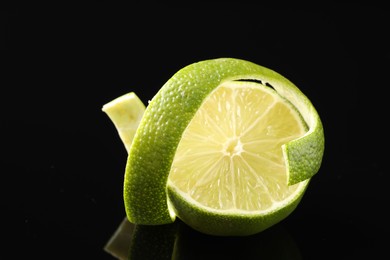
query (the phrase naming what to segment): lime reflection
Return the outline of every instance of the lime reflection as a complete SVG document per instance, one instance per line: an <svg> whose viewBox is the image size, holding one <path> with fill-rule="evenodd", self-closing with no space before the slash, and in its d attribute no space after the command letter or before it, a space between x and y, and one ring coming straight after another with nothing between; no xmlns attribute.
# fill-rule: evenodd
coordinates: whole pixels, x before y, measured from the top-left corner
<svg viewBox="0 0 390 260"><path fill-rule="evenodd" d="M118 259L141 260L153 259L158 260L169 259L180 260L185 259L187 260L196 259L282 259L296 260L302 259L299 249L293 239L285 228L280 223L258 234L244 237L220 237L212 236L200 233L192 229L179 220L172 224L155 226L134 225L124 220L106 245L104 249Z"/></svg>

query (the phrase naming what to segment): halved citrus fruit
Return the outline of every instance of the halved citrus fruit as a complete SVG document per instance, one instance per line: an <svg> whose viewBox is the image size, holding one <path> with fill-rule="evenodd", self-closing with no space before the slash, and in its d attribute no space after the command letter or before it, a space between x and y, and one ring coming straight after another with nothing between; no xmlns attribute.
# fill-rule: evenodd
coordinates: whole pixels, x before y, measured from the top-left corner
<svg viewBox="0 0 390 260"><path fill-rule="evenodd" d="M248 235L260 232L287 217L298 205L309 183L310 179L320 168L324 150L324 137L323 128L319 115L310 101L297 87L286 78L272 70L245 60L230 58L221 58L198 62L185 67L176 73L159 91L150 102L146 109L135 135L129 151L124 183L124 199L127 216L130 221L137 224L156 225L174 222L176 215L190 226L204 233L215 235Z"/></svg>

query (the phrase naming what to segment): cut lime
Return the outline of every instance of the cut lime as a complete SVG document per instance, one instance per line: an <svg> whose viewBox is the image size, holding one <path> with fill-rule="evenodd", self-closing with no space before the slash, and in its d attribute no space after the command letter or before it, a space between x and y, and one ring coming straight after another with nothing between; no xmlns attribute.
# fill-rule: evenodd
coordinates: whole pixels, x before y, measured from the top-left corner
<svg viewBox="0 0 390 260"><path fill-rule="evenodd" d="M308 98L292 83L281 75L271 70L248 61L230 58L222 58L202 61L192 64L180 70L161 88L151 101L146 109L133 140L127 161L124 184L124 199L127 216L130 221L138 224L155 225L173 222L176 216L194 228L202 232L215 235L247 235L259 232L273 225L286 217L296 208L306 189L312 176L319 171L324 150L324 139L323 128L317 112Z"/></svg>

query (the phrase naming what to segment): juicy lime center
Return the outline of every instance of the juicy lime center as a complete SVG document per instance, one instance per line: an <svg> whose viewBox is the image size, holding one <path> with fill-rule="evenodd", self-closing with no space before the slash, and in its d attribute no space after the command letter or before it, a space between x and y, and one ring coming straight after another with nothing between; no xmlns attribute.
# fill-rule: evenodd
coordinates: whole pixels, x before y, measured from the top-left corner
<svg viewBox="0 0 390 260"><path fill-rule="evenodd" d="M296 109L273 90L265 86L256 83L240 82L225 82L211 93L199 109L185 130L176 152L169 177L170 185L174 185L186 199L210 208L218 210L241 210L250 211L267 210L293 194L297 190L298 185L287 186L286 168L282 152L282 145L305 134L306 130L305 124Z"/></svg>
<svg viewBox="0 0 390 260"><path fill-rule="evenodd" d="M233 137L235 138L228 139L225 144L224 146L223 153L226 155L231 157L237 155L239 156L243 150L243 145L239 138L237 137Z"/></svg>

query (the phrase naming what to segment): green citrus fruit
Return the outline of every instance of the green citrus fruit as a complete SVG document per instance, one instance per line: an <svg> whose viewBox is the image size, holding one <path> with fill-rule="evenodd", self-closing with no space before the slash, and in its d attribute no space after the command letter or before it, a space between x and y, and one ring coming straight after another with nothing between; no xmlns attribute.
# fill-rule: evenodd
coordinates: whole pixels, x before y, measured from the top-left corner
<svg viewBox="0 0 390 260"><path fill-rule="evenodd" d="M156 94L147 107L132 142L126 167L124 186L124 199L127 216L130 221L137 224L156 225L174 222L176 215L190 226L204 233L215 235L248 235L260 232L287 217L298 205L313 175L319 171L324 150L324 136L322 124L318 114L311 102L293 83L274 71L248 61L230 58L222 58L202 61L192 64L178 71Z"/></svg>

